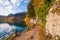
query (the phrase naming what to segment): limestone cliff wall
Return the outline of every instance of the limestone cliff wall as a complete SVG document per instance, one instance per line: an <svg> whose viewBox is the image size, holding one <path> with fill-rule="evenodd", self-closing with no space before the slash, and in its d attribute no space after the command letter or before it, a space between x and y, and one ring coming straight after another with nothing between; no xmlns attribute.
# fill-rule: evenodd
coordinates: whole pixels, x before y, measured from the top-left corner
<svg viewBox="0 0 60 40"><path fill-rule="evenodd" d="M59 35L60 37L60 0L55 0L55 1L54 5L50 8L49 13L48 15L47 13L46 20L47 20L46 27L46 31L47 33L51 33L53 35L51 36Z"/></svg>

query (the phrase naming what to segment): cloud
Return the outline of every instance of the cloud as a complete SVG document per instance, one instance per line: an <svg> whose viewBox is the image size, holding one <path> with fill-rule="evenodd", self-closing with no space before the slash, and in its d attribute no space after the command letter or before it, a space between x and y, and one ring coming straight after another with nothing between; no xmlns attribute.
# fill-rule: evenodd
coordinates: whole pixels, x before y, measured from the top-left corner
<svg viewBox="0 0 60 40"><path fill-rule="evenodd" d="M25 4L21 4L21 2L23 1L23 2L28 3L28 0L0 0L0 15L4 15L7 16L8 14L10 14L10 13L16 13L16 12L20 11L20 12L24 10L23 8L20 8L21 6L24 5L24 7L26 7ZM18 7L19 7L19 8ZM19 8L20 8L20 9ZM18 9L19 9L19 10ZM22 10L21 10L22 9Z"/></svg>
<svg viewBox="0 0 60 40"><path fill-rule="evenodd" d="M13 5L17 5L18 6L20 2L20 0L11 0L11 2Z"/></svg>
<svg viewBox="0 0 60 40"><path fill-rule="evenodd" d="M9 3L10 2L6 1L5 0L4 5L9 5Z"/></svg>
<svg viewBox="0 0 60 40"><path fill-rule="evenodd" d="M15 12L14 8L15 9L19 6L20 0L10 0L12 1L4 0L0 0L0 15L5 15L6 16L11 13L14 13Z"/></svg>

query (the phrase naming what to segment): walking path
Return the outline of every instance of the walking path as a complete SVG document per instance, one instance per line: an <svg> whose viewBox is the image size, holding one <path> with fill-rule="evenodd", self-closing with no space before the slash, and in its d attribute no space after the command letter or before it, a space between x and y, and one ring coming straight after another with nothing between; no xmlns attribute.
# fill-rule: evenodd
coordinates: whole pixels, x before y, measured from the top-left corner
<svg viewBox="0 0 60 40"><path fill-rule="evenodd" d="M22 34L19 35L21 36L17 36L14 40L39 40L39 32L38 27L34 26L36 27Z"/></svg>

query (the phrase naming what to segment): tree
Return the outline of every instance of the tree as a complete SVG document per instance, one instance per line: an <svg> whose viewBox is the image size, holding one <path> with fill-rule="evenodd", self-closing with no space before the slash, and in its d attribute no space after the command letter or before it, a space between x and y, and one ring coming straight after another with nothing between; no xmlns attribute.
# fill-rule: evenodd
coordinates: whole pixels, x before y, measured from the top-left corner
<svg viewBox="0 0 60 40"><path fill-rule="evenodd" d="M31 18L35 17L35 14L34 9L32 3L32 1L30 1L28 5L28 16Z"/></svg>

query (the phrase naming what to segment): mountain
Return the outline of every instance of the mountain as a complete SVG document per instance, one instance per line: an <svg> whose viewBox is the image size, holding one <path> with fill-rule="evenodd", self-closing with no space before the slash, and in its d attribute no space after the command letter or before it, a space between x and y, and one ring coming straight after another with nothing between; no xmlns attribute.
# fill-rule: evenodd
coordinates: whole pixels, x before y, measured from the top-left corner
<svg viewBox="0 0 60 40"><path fill-rule="evenodd" d="M11 16L15 16L12 14L7 15L10 17Z"/></svg>
<svg viewBox="0 0 60 40"><path fill-rule="evenodd" d="M21 13L9 14L8 17L12 17L12 16L16 17L20 16L21 17L25 17L26 16L26 12L19 12Z"/></svg>
<svg viewBox="0 0 60 40"><path fill-rule="evenodd" d="M0 14L0 18L6 17L1 15Z"/></svg>
<svg viewBox="0 0 60 40"><path fill-rule="evenodd" d="M22 13L17 13L13 15L15 16L25 16L26 14L26 12L20 12Z"/></svg>

